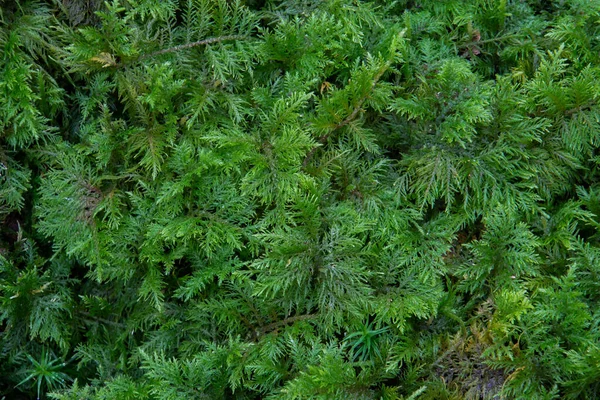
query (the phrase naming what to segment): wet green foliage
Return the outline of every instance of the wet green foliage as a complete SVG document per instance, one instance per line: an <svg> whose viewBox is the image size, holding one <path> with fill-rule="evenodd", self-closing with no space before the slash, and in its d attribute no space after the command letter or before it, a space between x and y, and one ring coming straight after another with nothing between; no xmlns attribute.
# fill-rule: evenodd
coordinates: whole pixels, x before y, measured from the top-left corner
<svg viewBox="0 0 600 400"><path fill-rule="evenodd" d="M588 399L600 397L600 0L359 1L355 0L31 0L0 0L0 398L107 399Z"/></svg>

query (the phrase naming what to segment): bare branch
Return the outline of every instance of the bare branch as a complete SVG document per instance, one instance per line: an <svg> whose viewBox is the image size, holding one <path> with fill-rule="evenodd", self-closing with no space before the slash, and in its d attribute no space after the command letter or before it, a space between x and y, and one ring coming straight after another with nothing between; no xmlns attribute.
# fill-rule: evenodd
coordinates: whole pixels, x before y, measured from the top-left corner
<svg viewBox="0 0 600 400"><path fill-rule="evenodd" d="M225 36L215 37L202 40L185 44L163 49L150 53L140 55L139 57L129 62L138 62L150 58L165 54L176 52L190 48L228 41L246 40L249 37L241 35L227 35ZM122 67L128 63L121 63L116 65L118 67Z"/></svg>
<svg viewBox="0 0 600 400"><path fill-rule="evenodd" d="M151 53L141 56L138 60L154 57L160 55L179 51L195 47L200 46L226 41L230 41L243 40L248 38L246 36L238 35L226 35L228 36L223 36L211 38L206 39L186 44L176 46L169 48L164 49Z"/></svg>
<svg viewBox="0 0 600 400"><path fill-rule="evenodd" d="M303 315L299 315L291 317L286 318L282 320L274 322L262 327L257 332L262 335L274 330L280 327L293 323L297 321L305 320L314 318L317 315L313 314L307 314Z"/></svg>

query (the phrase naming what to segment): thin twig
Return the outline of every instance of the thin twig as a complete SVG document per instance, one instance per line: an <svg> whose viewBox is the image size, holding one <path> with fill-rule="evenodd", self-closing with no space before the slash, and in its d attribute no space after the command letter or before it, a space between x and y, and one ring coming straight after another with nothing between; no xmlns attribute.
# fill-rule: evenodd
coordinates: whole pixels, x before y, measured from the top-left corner
<svg viewBox="0 0 600 400"><path fill-rule="evenodd" d="M91 323L103 323L109 325L110 325L121 328L127 328L126 324L94 316L89 313L85 311L79 311L78 313L83 316L85 316L88 318L83 318L84 321Z"/></svg>
<svg viewBox="0 0 600 400"><path fill-rule="evenodd" d="M574 108L569 109L564 112L565 116L571 116L579 112L587 109L592 107L597 104L596 103L595 101L592 101Z"/></svg>
<svg viewBox="0 0 600 400"><path fill-rule="evenodd" d="M307 314L303 315L299 315L291 317L286 318L282 320L274 322L260 328L259 331L260 334L264 334L274 330L278 328L292 323L298 321L310 319L314 318L317 315L313 314Z"/></svg>
<svg viewBox="0 0 600 400"><path fill-rule="evenodd" d="M131 62L138 62L150 58L161 55L175 52L195 47L200 46L227 41L244 40L249 38L247 36L239 35L227 35L225 36L215 37L172 47L141 55ZM116 67L121 67L127 64L119 63Z"/></svg>
<svg viewBox="0 0 600 400"><path fill-rule="evenodd" d="M215 37L202 40L186 44L176 46L169 48L164 49L147 54L141 56L138 60L149 58L164 54L175 52L182 50L191 48L225 41L238 40L243 40L248 38L246 36L238 35L227 35L225 36Z"/></svg>
<svg viewBox="0 0 600 400"><path fill-rule="evenodd" d="M504 36L501 36L489 39L476 41L472 41L461 46L462 47L467 47L469 46L483 44L496 42L514 38L521 36L521 34L515 33L511 34L508 34Z"/></svg>

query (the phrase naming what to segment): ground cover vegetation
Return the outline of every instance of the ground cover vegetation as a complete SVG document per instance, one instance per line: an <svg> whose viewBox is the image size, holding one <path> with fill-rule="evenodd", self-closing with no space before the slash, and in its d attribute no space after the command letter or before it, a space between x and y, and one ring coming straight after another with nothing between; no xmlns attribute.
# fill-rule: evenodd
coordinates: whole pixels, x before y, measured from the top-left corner
<svg viewBox="0 0 600 400"><path fill-rule="evenodd" d="M600 397L600 107L600 0L359 1L355 0L1 0L0 5L0 399L48 399L591 399Z"/></svg>

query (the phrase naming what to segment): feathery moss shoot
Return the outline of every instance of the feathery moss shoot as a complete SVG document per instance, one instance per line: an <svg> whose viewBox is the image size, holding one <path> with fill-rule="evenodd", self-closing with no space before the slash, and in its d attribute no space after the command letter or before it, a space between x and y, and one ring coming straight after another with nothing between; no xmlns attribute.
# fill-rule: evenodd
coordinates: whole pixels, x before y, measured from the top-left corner
<svg viewBox="0 0 600 400"><path fill-rule="evenodd" d="M600 0L0 0L0 399L108 400L283 399L361 400L600 399Z"/></svg>

